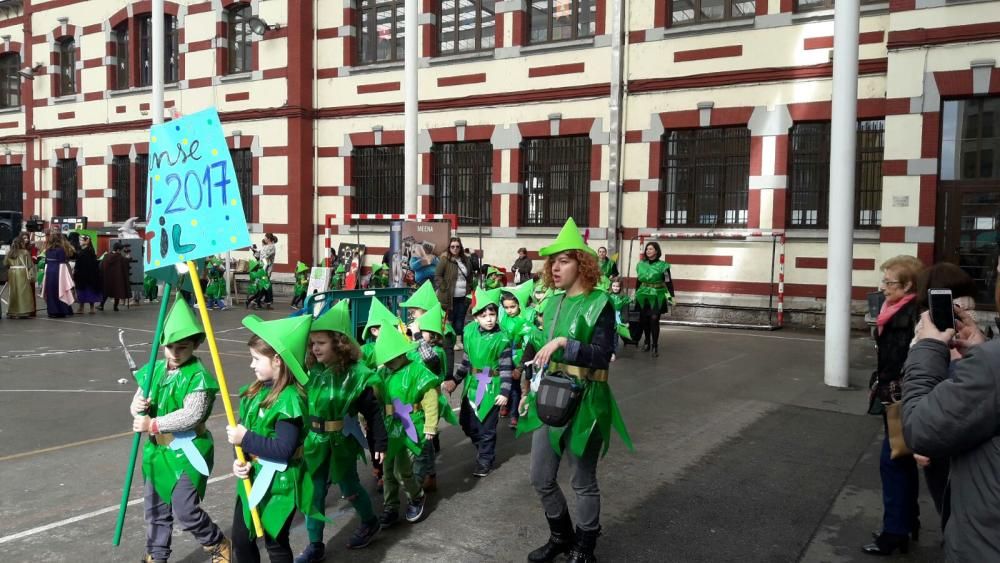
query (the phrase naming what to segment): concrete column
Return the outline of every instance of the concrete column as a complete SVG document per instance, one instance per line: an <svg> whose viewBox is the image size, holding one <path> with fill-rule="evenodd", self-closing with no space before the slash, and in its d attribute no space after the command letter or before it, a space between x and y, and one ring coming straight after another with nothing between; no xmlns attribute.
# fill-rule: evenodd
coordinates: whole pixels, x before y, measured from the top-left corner
<svg viewBox="0 0 1000 563"><path fill-rule="evenodd" d="M418 0L405 0L405 19L404 102L405 129L404 140L404 214L417 214L418 174L418 93L417 72L419 55L418 50Z"/></svg>

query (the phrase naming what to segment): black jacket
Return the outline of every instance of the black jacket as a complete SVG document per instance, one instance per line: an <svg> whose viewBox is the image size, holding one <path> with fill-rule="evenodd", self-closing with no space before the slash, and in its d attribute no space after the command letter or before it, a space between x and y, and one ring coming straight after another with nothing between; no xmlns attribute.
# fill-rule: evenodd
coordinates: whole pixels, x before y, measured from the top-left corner
<svg viewBox="0 0 1000 563"><path fill-rule="evenodd" d="M951 466L945 526L945 554L949 562L975 563L1000 560L1000 339L979 345L963 359L955 363L953 374L949 379L949 347L938 341L926 339L914 344L905 365L903 387L903 429L906 442L916 452L932 458L951 458Z"/></svg>
<svg viewBox="0 0 1000 563"><path fill-rule="evenodd" d="M903 366L906 360L914 334L915 327L918 320L918 310L915 300L912 300L904 306L889 320L882 333L876 337L878 348L878 358L877 362L879 388L884 388L892 382L898 382L902 375Z"/></svg>

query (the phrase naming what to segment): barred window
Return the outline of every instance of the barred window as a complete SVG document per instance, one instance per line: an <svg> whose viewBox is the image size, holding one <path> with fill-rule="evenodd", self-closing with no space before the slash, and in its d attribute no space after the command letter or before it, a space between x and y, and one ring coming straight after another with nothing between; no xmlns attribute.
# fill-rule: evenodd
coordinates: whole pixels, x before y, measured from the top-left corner
<svg viewBox="0 0 1000 563"><path fill-rule="evenodd" d="M57 187L61 194L60 199L61 207L60 214L64 216L75 216L78 214L77 161L74 159L59 159L57 163Z"/></svg>
<svg viewBox="0 0 1000 563"><path fill-rule="evenodd" d="M404 23L405 19L404 0L361 0L359 12L359 64L366 64L391 61L401 61L404 57L405 31Z"/></svg>
<svg viewBox="0 0 1000 563"><path fill-rule="evenodd" d="M664 136L661 181L661 226L678 227L742 227L747 225L750 148L750 130L744 127L719 127L668 131Z"/></svg>
<svg viewBox="0 0 1000 563"><path fill-rule="evenodd" d="M253 158L250 149L231 149L230 152L232 158L237 180L244 213L248 223L252 222L253 214Z"/></svg>
<svg viewBox="0 0 1000 563"><path fill-rule="evenodd" d="M136 173L136 213L141 217L145 217L146 221L149 219L147 207L148 195L148 175L149 171L148 160L148 154L137 154L135 159Z"/></svg>
<svg viewBox="0 0 1000 563"><path fill-rule="evenodd" d="M445 55L495 48L495 0L442 0L440 8L440 54Z"/></svg>
<svg viewBox="0 0 1000 563"><path fill-rule="evenodd" d="M542 43L590 37L594 36L596 32L596 19L597 11L596 0L530 0L530 43Z"/></svg>
<svg viewBox="0 0 1000 563"><path fill-rule="evenodd" d="M178 31L176 18L170 15L164 15L164 82L168 84L177 82L179 74L178 70L179 62ZM138 18L139 36L140 40L139 47L140 86L150 86L152 82L152 45L151 41L152 29L152 16L148 14Z"/></svg>
<svg viewBox="0 0 1000 563"><path fill-rule="evenodd" d="M521 226L562 226L567 217L573 217L579 226L587 226L589 221L589 203L591 160L591 139L586 136L569 136L523 140L520 147L522 161L523 197L521 212Z"/></svg>
<svg viewBox="0 0 1000 563"><path fill-rule="evenodd" d="M492 180L492 164L493 148L490 142L435 143L431 149L432 153L435 213L450 213L460 216L461 222L479 225L489 225L491 220Z"/></svg>
<svg viewBox="0 0 1000 563"><path fill-rule="evenodd" d="M238 3L229 7L226 12L228 20L227 27L228 74L233 74L249 72L252 70L252 58L253 54L249 21L252 15L252 10L250 4Z"/></svg>
<svg viewBox="0 0 1000 563"><path fill-rule="evenodd" d="M401 144L391 146L359 147L352 150L352 183L355 189L355 204L357 213L387 213L394 214L403 213L404 207L404 148Z"/></svg>
<svg viewBox="0 0 1000 563"><path fill-rule="evenodd" d="M792 128L789 139L790 160L788 177L789 215L789 227L827 229L828 225L830 156L830 139L831 131L829 122L797 123ZM884 119L859 121L857 127L857 145L855 191L855 228L878 228L881 222L882 176Z"/></svg>
<svg viewBox="0 0 1000 563"><path fill-rule="evenodd" d="M755 0L660 0L669 2L672 18L672 25L696 24L727 20L731 20L754 17L755 13Z"/></svg>
<svg viewBox="0 0 1000 563"><path fill-rule="evenodd" d="M58 96L72 95L76 93L76 73L75 69L76 59L76 48L75 41L71 38L64 38L59 41L58 45L59 69L58 92Z"/></svg>
<svg viewBox="0 0 1000 563"><path fill-rule="evenodd" d="M112 173L111 184L113 192L112 205L112 222L121 222L126 220L130 217L131 189L131 181L130 174L131 164L128 156L114 156L112 160L111 171Z"/></svg>
<svg viewBox="0 0 1000 563"><path fill-rule="evenodd" d="M11 108L21 106L21 84L19 72L20 68L20 56L15 53L8 53L0 56L0 107L5 108Z"/></svg>
<svg viewBox="0 0 1000 563"><path fill-rule="evenodd" d="M18 210L22 209L23 203L23 190L22 175L23 171L21 165L2 165L0 168L0 209L7 210Z"/></svg>
<svg viewBox="0 0 1000 563"><path fill-rule="evenodd" d="M129 42L129 22L126 20L114 28L113 33L113 37L115 50L114 89L119 90L124 90L129 88L130 84L130 68L129 59L130 55Z"/></svg>

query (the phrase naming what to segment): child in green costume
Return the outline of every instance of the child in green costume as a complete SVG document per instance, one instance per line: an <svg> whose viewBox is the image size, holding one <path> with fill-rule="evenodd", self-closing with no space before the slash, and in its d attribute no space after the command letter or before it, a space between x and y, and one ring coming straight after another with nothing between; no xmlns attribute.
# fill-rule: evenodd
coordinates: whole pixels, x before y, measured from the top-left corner
<svg viewBox="0 0 1000 563"><path fill-rule="evenodd" d="M267 308L271 310L273 301L272 286L269 273L258 261L251 259L249 263L249 273L250 285L248 288L248 294L250 297L246 303L248 308L252 303L257 310L266 304Z"/></svg>
<svg viewBox="0 0 1000 563"><path fill-rule="evenodd" d="M621 280L615 277L610 284L609 298L615 310L616 316L616 331L626 344L630 343L634 343L627 321L623 319L623 311L627 312L628 307L632 305L632 298L623 292ZM615 341L615 352L617 352L617 338ZM613 354L612 361L616 358Z"/></svg>
<svg viewBox="0 0 1000 563"><path fill-rule="evenodd" d="M521 395L520 380L522 371L516 366L520 366L523 353L534 329L536 311L529 306L534 287L534 282L530 280L515 287L501 292L501 302L502 310L500 318L500 326L504 333L510 340L512 344L512 357L515 368L512 372L512 383L508 398L508 404L501 408L500 413L501 417L511 416L509 427L515 430L518 424L519 416L516 408L520 401Z"/></svg>
<svg viewBox="0 0 1000 563"><path fill-rule="evenodd" d="M158 284L156 279L149 275L144 275L143 281L144 295L147 301L151 302L156 301L158 294Z"/></svg>
<svg viewBox="0 0 1000 563"><path fill-rule="evenodd" d="M375 346L376 361L383 366L382 373L385 409L385 422L389 437L389 444L384 463L384 496L383 513L380 520L383 527L393 526L399 520L400 488L404 489L409 500L404 519L413 524L424 518L426 496L412 472L412 456L419 454L425 441L432 437L426 429L438 427L438 378L420 362L413 362L407 355L416 347L403 334L387 325L380 333Z"/></svg>
<svg viewBox="0 0 1000 563"><path fill-rule="evenodd" d="M302 498L312 500L312 510L306 514L306 526L310 543L296 559L296 563L312 563L323 561L325 557L324 533L326 496L330 484L338 484L342 496L350 501L361 519L361 525L349 539L347 547L354 550L366 547L381 528L370 498L358 479L357 462L364 459L365 446L357 420L358 414L363 415L368 424L368 434L374 445L374 459L380 462L388 445L383 406L375 391L381 383L377 375L360 362L360 351L352 336L348 300L342 300L312 323L309 336L309 381L307 385L307 433L303 449L305 474L302 483Z"/></svg>
<svg viewBox="0 0 1000 563"><path fill-rule="evenodd" d="M506 282L504 274L496 268L491 266L487 270L486 281L485 279L484 285L487 290L497 289L505 286Z"/></svg>
<svg viewBox="0 0 1000 563"><path fill-rule="evenodd" d="M344 286L346 274L346 269L344 264L337 265L337 267L331 279L331 283L330 290L342 290Z"/></svg>
<svg viewBox="0 0 1000 563"><path fill-rule="evenodd" d="M397 326L402 322L387 309L385 305L377 298L372 298L369 310L367 323L363 329L362 338L365 343L361 346L362 360L369 369L376 370L378 365L375 359L375 342L383 325L388 326Z"/></svg>
<svg viewBox="0 0 1000 563"><path fill-rule="evenodd" d="M414 339L419 340L423 332L416 326L416 322L428 311L437 306L441 306L433 284L431 280L427 280L406 300L399 305L406 309L410 318L409 332ZM454 368L454 355L457 336L451 323L446 323L442 326L444 332L440 334L442 340L440 344L445 353L445 364L439 368L430 368L436 372L440 371L446 374L452 372ZM437 436L435 436L435 448L438 448L437 441Z"/></svg>
<svg viewBox="0 0 1000 563"><path fill-rule="evenodd" d="M477 450L477 467L472 475L485 478L492 471L495 459L496 429L499 417L499 409L507 405L512 379L513 364L510 340L499 327L498 319L500 289L485 291L481 289L475 292L470 311L477 322L466 326L464 330L464 349L462 362L454 374L445 381L444 388L450 395L461 382L466 381L459 417L462 428Z"/></svg>
<svg viewBox="0 0 1000 563"><path fill-rule="evenodd" d="M224 298L226 291L223 262L217 256L211 256L206 260L205 269L208 279L208 283L205 290L206 306L210 309L226 310Z"/></svg>
<svg viewBox="0 0 1000 563"><path fill-rule="evenodd" d="M310 270L308 266L303 262L299 261L296 266L293 299L290 306L294 309L300 309L304 304L309 282Z"/></svg>
<svg viewBox="0 0 1000 563"><path fill-rule="evenodd" d="M149 432L149 439L144 446L142 465L147 540L145 562L166 562L170 555L173 523L175 518L184 530L189 531L211 556L213 562L230 561L231 544L221 530L200 507L214 459L213 435L204 427L220 386L194 354L205 336L191 309L184 300L178 299L173 305L165 322L163 334L164 360L158 360L151 371L148 364L137 371L135 376L140 386L131 403L134 432ZM152 371L149 399L144 398L141 389ZM184 442L184 446L177 450L170 448Z"/></svg>
<svg viewBox="0 0 1000 563"><path fill-rule="evenodd" d="M368 285L369 288L385 288L389 286L388 270L387 265L380 263L375 263L371 268L371 276Z"/></svg>
<svg viewBox="0 0 1000 563"><path fill-rule="evenodd" d="M226 427L229 443L241 446L249 459L245 464L234 460L233 474L240 479L252 478L253 486L249 498L242 483L237 483L237 498L233 520L233 546L237 562L260 561L260 556L250 514L251 503L255 501L264 531L264 544L271 561L291 561L293 554L289 541L291 524L296 510L309 511L311 503L304 500L300 495L305 412L303 386L308 380L303 367L311 320L307 315L265 322L253 314L244 318L242 324L254 334L248 342L256 381L240 389L240 425Z"/></svg>

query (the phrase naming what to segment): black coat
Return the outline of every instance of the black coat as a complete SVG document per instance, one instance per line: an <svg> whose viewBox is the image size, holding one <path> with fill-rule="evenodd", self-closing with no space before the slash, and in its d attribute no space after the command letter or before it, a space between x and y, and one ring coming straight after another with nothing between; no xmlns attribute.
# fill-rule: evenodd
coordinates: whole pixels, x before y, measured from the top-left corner
<svg viewBox="0 0 1000 563"><path fill-rule="evenodd" d="M876 337L878 349L878 358L877 369L880 398L887 401L887 397L882 395L891 383L898 383L902 376L903 365L906 361L910 345L914 337L915 327L919 317L916 301L912 300L905 305L889 320L881 334Z"/></svg>
<svg viewBox="0 0 1000 563"><path fill-rule="evenodd" d="M97 292L102 291L99 263L93 248L88 246L79 250L75 256L76 260L74 268L74 282L77 288Z"/></svg>

